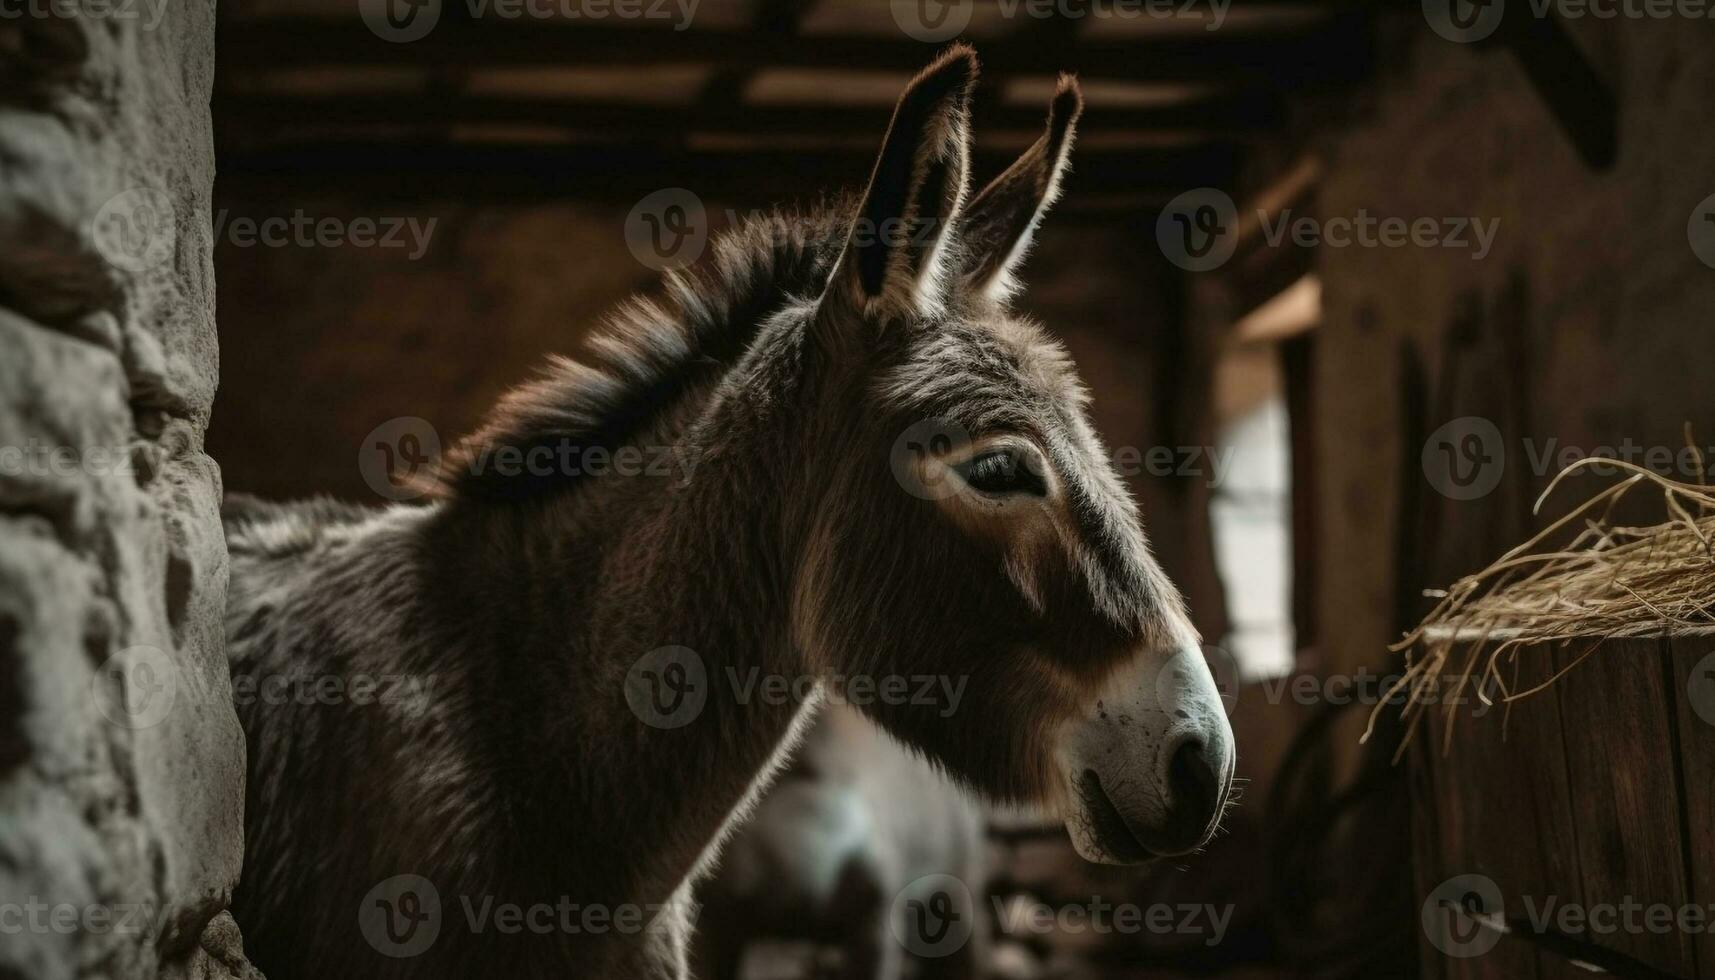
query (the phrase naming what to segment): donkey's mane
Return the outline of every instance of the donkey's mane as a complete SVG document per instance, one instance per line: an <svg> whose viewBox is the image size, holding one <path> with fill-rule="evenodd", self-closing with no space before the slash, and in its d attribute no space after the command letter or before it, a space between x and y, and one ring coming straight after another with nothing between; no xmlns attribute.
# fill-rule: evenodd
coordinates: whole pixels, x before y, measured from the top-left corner
<svg viewBox="0 0 1715 980"><path fill-rule="evenodd" d="M521 499L576 481L573 474L496 463L541 448L618 449L688 390L718 378L750 346L763 322L788 304L819 295L843 246L847 205L834 200L805 212L780 210L753 217L715 238L708 258L690 268L666 273L657 290L624 301L587 340L576 359L555 354L538 377L504 395L479 429L452 451L436 476L438 494L454 498Z"/></svg>

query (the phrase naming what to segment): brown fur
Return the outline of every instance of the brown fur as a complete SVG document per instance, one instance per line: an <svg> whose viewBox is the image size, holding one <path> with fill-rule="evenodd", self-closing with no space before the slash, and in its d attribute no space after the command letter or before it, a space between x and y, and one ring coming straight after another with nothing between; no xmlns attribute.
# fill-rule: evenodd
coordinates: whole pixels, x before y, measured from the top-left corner
<svg viewBox="0 0 1715 980"><path fill-rule="evenodd" d="M962 213L974 55L959 47L931 66L906 94L862 204L856 210L759 219L719 243L707 269L670 276L661 298L632 303L582 362L556 361L542 379L512 394L451 460L435 503L363 514L335 508L246 507L229 517L233 575L228 621L233 678L408 676L419 694L393 704L239 704L250 747L246 865L235 909L257 963L272 977L576 976L625 979L684 976L685 895L733 819L753 801L809 713L805 705L744 703L730 676L937 675L969 679L961 711L901 705L869 707L870 717L967 784L999 799L1080 800L1058 756L1067 726L1109 719L1100 692L1141 651L1185 643L1179 597L1149 558L1136 515L1082 414L1083 394L1063 353L1037 329L1006 314L999 290L1058 185L1078 99L1067 81L1046 135L974 213ZM947 419L982 437L1005 432L1040 449L1056 491L1052 501L924 500L903 492L888 463L899 433L923 418ZM709 702L693 723L670 731L642 724L624 698L628 671L641 655L668 644L693 648L708 666ZM438 941L420 956L396 960L376 953L357 927L368 889L400 873L432 881L443 911ZM557 904L669 906L646 933L472 932L462 903ZM690 477L504 472L494 451L560 447L674 446ZM1152 780L1178 745L1165 709L1133 728ZM925 232L908 244L860 231L875 216L905 216ZM973 250L957 237L961 222L985 231ZM1072 826L1124 834L1088 815Z"/></svg>

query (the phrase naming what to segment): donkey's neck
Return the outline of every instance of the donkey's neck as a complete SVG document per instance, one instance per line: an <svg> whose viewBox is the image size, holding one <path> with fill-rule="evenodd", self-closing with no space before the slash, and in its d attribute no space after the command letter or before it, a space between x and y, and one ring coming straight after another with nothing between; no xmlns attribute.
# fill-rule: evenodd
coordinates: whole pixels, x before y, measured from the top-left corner
<svg viewBox="0 0 1715 980"><path fill-rule="evenodd" d="M747 397L758 365L741 363L709 391L698 392L632 443L643 463L630 474L582 478L566 492L509 502L451 501L429 528L432 608L444 610L471 690L469 723L505 752L493 769L525 852L535 854L544 878L533 887L598 891L574 901L651 904L665 901L694 868L734 812L759 790L785 750L814 690L791 640L795 517L782 511L796 467L787 466L801 413L783 410L795 397L793 379L769 378L767 405Z"/></svg>

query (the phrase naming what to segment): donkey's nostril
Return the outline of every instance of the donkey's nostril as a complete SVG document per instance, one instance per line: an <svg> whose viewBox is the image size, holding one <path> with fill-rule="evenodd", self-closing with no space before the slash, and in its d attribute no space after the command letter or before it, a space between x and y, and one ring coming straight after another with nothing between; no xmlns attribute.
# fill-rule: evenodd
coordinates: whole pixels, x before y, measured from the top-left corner
<svg viewBox="0 0 1715 980"><path fill-rule="evenodd" d="M1201 738L1191 738L1181 744L1171 758L1168 776L1168 785L1171 796L1167 836L1176 848L1191 848L1201 844L1218 814L1222 785L1219 761L1210 757L1207 745Z"/></svg>

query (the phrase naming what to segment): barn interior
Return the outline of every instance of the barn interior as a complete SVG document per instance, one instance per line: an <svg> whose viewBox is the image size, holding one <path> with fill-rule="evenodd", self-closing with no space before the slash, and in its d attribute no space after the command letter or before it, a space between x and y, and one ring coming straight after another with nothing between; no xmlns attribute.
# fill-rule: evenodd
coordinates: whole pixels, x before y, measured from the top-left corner
<svg viewBox="0 0 1715 980"><path fill-rule="evenodd" d="M1086 101L1070 172L1023 268L1017 305L1066 346L1091 391L1090 415L1140 509L1154 554L1184 595L1237 736L1239 789L1219 835L1198 853L1128 869L1085 863L1057 821L1011 809L985 812L985 975L1009 978L1715 977L1715 936L1708 928L1522 928L1534 899L1715 908L1715 692L1703 627L1545 652L1523 670L1553 684L1527 700L1401 715L1399 641L1459 578L1482 568L1616 479L1580 470L1537 506L1560 468L1582 456L1615 455L1697 485L1709 474L1681 450L1715 435L1709 312L1715 308L1715 28L1680 5L1534 5L1430 1L1258 0L1030 4L1027 0L699 0L691 4L428 2L428 31L367 23L357 0L224 0L188 34L212 31L212 197L206 202L220 370L203 446L226 492L380 505L416 499L416 476L552 353L574 354L606 314L752 215L863 185L901 90L948 42L968 40L983 64L972 116L978 186L1036 141L1059 73L1076 73ZM758 935L736 974L749 980L844 975L837 941ZM46 323L65 319L35 300L42 245L27 261L0 259L0 304ZM1500 884L1502 907L1479 914L1435 899L1446 883L1470 874ZM1130 928L1100 921L1107 905L1141 911ZM25 235L0 212L0 243Z"/></svg>
<svg viewBox="0 0 1715 980"><path fill-rule="evenodd" d="M1580 445L1677 444L1682 420L1715 432L1694 364L1710 364L1701 313L1715 298L1707 268L1685 244L1684 221L1707 194L1696 139L1709 37L1674 23L1610 25L1550 19L1473 46L1436 36L1417 11L1385 13L1376 4L1236 2L1221 25L1199 4L1170 16L1008 16L1000 3L966 5L983 72L975 108L976 180L986 180L1036 137L1055 74L1075 71L1089 103L1064 193L1027 264L1021 304L1068 346L1092 390L1094 422L1110 446L1137 450L1129 478L1157 555L1185 593L1199 631L1234 662L1243 800L1207 853L1143 874L1110 875L1079 860L1057 827L997 826L998 879L1022 900L1057 906L1080 895L1157 905L1236 905L1229 935L1022 935L1039 975L1406 975L1418 957L1412 816L1431 826L1388 742L1356 743L1398 661L1387 647L1427 609L1420 593L1468 571L1533 528L1529 506L1553 473L1510 472L1487 507L1426 494L1418 447L1438 425L1469 415L1495 419L1505 436ZM284 498L322 492L373 500L348 450L393 417L421 416L446 440L473 429L495 397L684 255L641 264L627 246L648 195L683 187L698 233L715 235L734 218L862 182L897 94L937 47L907 35L887 3L702 2L692 23L473 20L457 5L423 41L389 46L350 29L348 4L257 0L223 5L216 93L217 206L233 215L396 216L438 220L426 250L215 247L222 292L223 390L208 436L229 486ZM1498 221L1494 248L1388 248L1270 245L1266 223L1369 214ZM1242 216L1231 260L1209 272L1177 267L1156 233L1168 204L1203 187L1228 193ZM1259 682L1298 675L1354 678L1349 707ZM1606 271L1621 266L1654 272L1630 284Z"/></svg>

